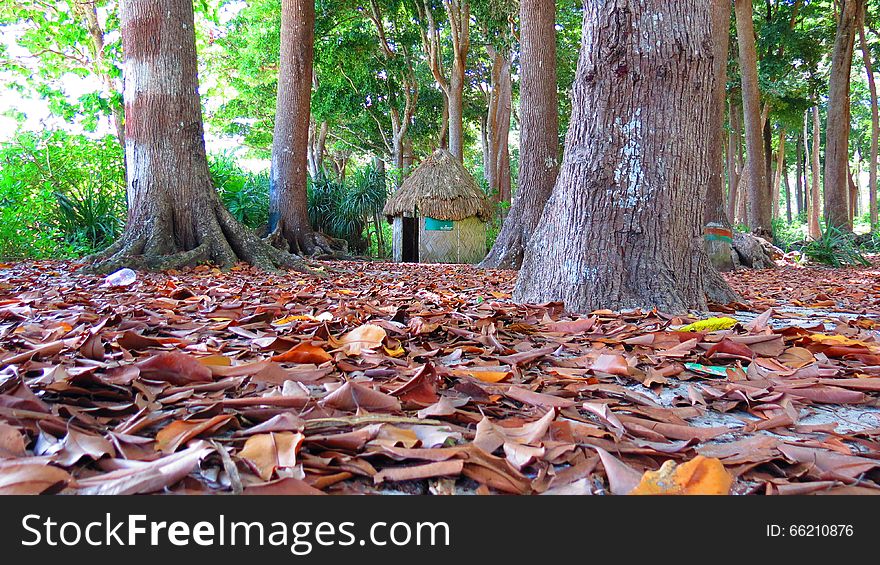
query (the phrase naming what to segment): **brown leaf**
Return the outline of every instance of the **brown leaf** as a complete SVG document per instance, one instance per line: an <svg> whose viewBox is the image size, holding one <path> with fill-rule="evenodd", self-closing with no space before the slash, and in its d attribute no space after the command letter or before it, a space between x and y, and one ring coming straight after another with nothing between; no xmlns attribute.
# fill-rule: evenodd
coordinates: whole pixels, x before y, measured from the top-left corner
<svg viewBox="0 0 880 565"><path fill-rule="evenodd" d="M397 398L381 392L376 391L366 386L349 381L328 395L319 403L323 406L343 410L353 411L359 409L377 412L397 412L401 410L401 405Z"/></svg>
<svg viewBox="0 0 880 565"><path fill-rule="evenodd" d="M72 479L70 475L62 469L43 463L37 463L24 459L15 459L11 460L0 460L0 495L30 495L41 494L48 491L56 492L68 484Z"/></svg>
<svg viewBox="0 0 880 565"><path fill-rule="evenodd" d="M211 382L213 379L211 370L192 357L180 352L175 351L160 353L136 364L140 372L141 377L150 380L167 382L180 386L193 383L206 382Z"/></svg>
<svg viewBox="0 0 880 565"><path fill-rule="evenodd" d="M304 437L301 433L283 432L281 433L273 433L261 434L250 437L246 442L244 448L239 452L238 457L246 461L264 481L269 481L277 468L287 468L297 466L297 454L302 444Z"/></svg>
<svg viewBox="0 0 880 565"><path fill-rule="evenodd" d="M155 449L166 454L172 453L192 439L201 435L213 433L234 419L233 415L222 414L209 419L195 419L173 422L161 429L156 435L156 442Z"/></svg>
<svg viewBox="0 0 880 565"><path fill-rule="evenodd" d="M124 495L149 493L158 491L175 484L192 472L203 457L215 450L203 442L197 442L184 450L150 462L126 461L115 471L78 480L75 486L79 494Z"/></svg>

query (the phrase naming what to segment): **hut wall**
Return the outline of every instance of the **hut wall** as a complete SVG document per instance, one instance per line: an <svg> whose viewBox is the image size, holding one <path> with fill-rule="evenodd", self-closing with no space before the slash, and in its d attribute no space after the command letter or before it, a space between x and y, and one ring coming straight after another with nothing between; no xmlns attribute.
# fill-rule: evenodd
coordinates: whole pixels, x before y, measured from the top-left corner
<svg viewBox="0 0 880 565"><path fill-rule="evenodd" d="M441 231L425 230L425 218L419 218L420 240L420 263L478 263L486 256L486 224L474 216L463 220L454 222L452 231Z"/></svg>

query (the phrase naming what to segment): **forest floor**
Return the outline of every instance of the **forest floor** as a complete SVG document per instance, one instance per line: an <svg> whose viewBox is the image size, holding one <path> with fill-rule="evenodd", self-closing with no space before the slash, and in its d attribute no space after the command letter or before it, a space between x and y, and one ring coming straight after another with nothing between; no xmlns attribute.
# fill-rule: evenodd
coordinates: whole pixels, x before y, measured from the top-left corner
<svg viewBox="0 0 880 565"><path fill-rule="evenodd" d="M376 493L529 493L730 492L741 494L880 493L880 269L795 267L732 273L728 279L744 300L706 315L736 318L733 328L687 332L676 328L700 320L645 312L598 312L578 317L565 316L558 304L516 306L510 299L516 273L466 267L343 262L314 264L326 275L268 274L241 267L225 273L206 267L178 272L143 274L130 287L114 288L62 261L0 265L0 493Z"/></svg>

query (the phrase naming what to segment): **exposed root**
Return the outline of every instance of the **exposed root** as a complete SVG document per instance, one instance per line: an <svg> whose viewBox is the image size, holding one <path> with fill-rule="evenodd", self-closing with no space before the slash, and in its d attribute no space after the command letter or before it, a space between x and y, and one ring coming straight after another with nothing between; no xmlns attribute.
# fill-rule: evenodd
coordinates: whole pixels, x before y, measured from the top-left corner
<svg viewBox="0 0 880 565"><path fill-rule="evenodd" d="M351 259L347 254L347 241L335 238L322 233L309 230L285 230L280 223L272 233L268 234L264 240L275 248L287 251L293 254L320 259Z"/></svg>
<svg viewBox="0 0 880 565"><path fill-rule="evenodd" d="M84 269L96 273L109 273L124 267L140 270L162 271L207 263L212 263L226 270L241 261L265 270L290 269L306 273L316 274L305 265L300 257L269 245L249 229L240 224L218 203L211 212L199 218L195 231L199 236L200 243L192 249L178 249L172 235L165 233L147 233L147 229L128 229L120 239L108 248L84 259Z"/></svg>

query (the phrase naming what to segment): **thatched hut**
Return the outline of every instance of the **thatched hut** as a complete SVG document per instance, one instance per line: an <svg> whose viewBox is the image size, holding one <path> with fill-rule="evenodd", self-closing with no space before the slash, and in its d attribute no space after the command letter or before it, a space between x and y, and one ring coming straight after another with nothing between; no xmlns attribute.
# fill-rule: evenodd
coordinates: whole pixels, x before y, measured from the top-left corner
<svg viewBox="0 0 880 565"><path fill-rule="evenodd" d="M415 169L386 203L383 213L393 225L393 258L397 262L444 263L478 263L486 254L486 223L491 217L492 207L487 197L461 163L446 150L438 149Z"/></svg>

